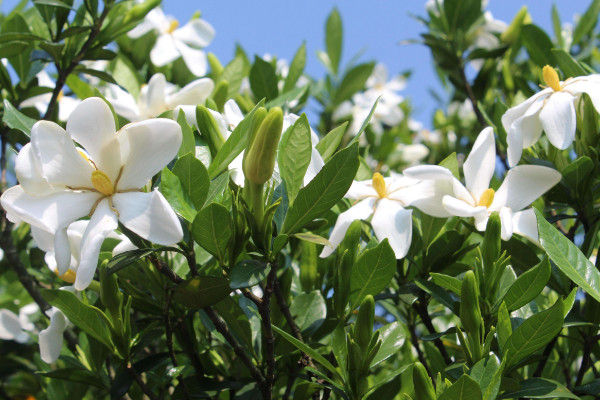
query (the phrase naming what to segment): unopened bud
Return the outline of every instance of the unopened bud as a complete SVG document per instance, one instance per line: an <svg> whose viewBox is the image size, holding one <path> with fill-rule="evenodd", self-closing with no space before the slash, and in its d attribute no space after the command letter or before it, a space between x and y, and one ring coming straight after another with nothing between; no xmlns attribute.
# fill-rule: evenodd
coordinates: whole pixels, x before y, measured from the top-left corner
<svg viewBox="0 0 600 400"><path fill-rule="evenodd" d="M354 329L354 337L358 345L365 351L369 344L373 332L374 316L375 303L372 295L367 295L360 306Z"/></svg>
<svg viewBox="0 0 600 400"><path fill-rule="evenodd" d="M244 176L251 182L257 184L264 184L270 179L273 173L275 164L278 146L282 131L283 123L283 113L280 107L275 107L268 112L265 118L262 122L250 146L243 164Z"/></svg>
<svg viewBox="0 0 600 400"><path fill-rule="evenodd" d="M225 103L228 98L228 92L229 88L227 80L221 80L216 86L213 92L212 97L219 112L223 112Z"/></svg>
<svg viewBox="0 0 600 400"><path fill-rule="evenodd" d="M435 400L436 396L431 379L428 374L423 364L416 362L413 366L413 381L415 397L415 400Z"/></svg>
<svg viewBox="0 0 600 400"><path fill-rule="evenodd" d="M225 141L217 122L209 110L204 106L198 105L196 109L196 119L200 134L207 142L212 152L215 154L220 150Z"/></svg>
<svg viewBox="0 0 600 400"><path fill-rule="evenodd" d="M500 37L502 42L509 44L513 43L519 39L522 26L533 22L526 6L523 6L519 11L510 24L506 30L502 33Z"/></svg>
<svg viewBox="0 0 600 400"><path fill-rule="evenodd" d="M220 76L223 72L224 68L215 54L211 52L210 51L207 55L208 62L210 66L212 77L212 79L216 81Z"/></svg>
<svg viewBox="0 0 600 400"><path fill-rule="evenodd" d="M141 3L137 4L132 7L126 14L123 20L123 24L126 24L135 21L139 20L145 17L151 10L160 5L161 0L148 0Z"/></svg>
<svg viewBox="0 0 600 400"><path fill-rule="evenodd" d="M475 275L474 275L473 271L467 271L463 279L461 289L460 316L461 321L466 331L476 337L479 337L479 331L481 324L481 315L479 303L479 292Z"/></svg>

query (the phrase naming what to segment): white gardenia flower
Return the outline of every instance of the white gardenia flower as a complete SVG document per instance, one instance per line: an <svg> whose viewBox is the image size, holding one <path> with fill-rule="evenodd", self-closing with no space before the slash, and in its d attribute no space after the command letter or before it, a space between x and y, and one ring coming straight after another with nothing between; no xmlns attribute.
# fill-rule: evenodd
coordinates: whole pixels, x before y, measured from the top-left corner
<svg viewBox="0 0 600 400"><path fill-rule="evenodd" d="M74 285L77 290L84 290L94 277L100 248L105 238L118 227L118 220L130 230L147 240L163 245L169 245L179 242L183 235L181 226L173 210L159 191L143 192L143 188L151 178L176 156L182 141L181 127L170 119L155 119L129 124L116 133L113 116L107 104L101 98L87 98L75 109L66 124L66 131L56 124L48 121L38 121L31 130L31 142L21 149L15 163L15 171L20 184L5 191L0 200L9 220L25 222L54 234L54 248L58 274L63 276L70 268L72 255L67 232L70 223L88 215L92 216L81 240L79 265ZM82 145L86 150L76 148L73 141Z"/></svg>
<svg viewBox="0 0 600 400"><path fill-rule="evenodd" d="M64 95L62 90L57 97L58 111L58 119L61 121L66 121L75 108L80 103L80 99L72 98ZM19 104L22 107L35 107L41 115L45 114L52 97L52 93L50 92L28 98ZM38 85L41 87L45 87L54 89L55 83L50 77L48 73L44 70L41 70L36 76L38 80Z"/></svg>
<svg viewBox="0 0 600 400"><path fill-rule="evenodd" d="M110 85L106 97L109 102L113 105L116 113L128 119L129 121L134 122L155 117L166 111L171 110L180 105L191 105L202 104L210 95L214 87L213 81L209 78L201 78L193 81L178 91L175 91L175 86L167 82L165 76L160 73L153 75L148 84L142 87L137 102L132 95L116 85ZM177 114L173 117L177 118Z"/></svg>
<svg viewBox="0 0 600 400"><path fill-rule="evenodd" d="M32 331L36 328L31 321L31 315L39 311L39 308L36 303L32 303L20 308L18 315L7 309L0 309L0 339L5 340L13 340L19 343L24 343L30 338L26 331Z"/></svg>
<svg viewBox="0 0 600 400"><path fill-rule="evenodd" d="M158 67L163 66L181 57L190 71L197 76L205 76L207 69L207 58L205 52L199 48L207 47L214 38L215 30L209 23L202 19L198 18L193 19L180 28L177 20L170 16L166 16L160 8L155 8L148 13L142 23L128 33L130 38L138 38L152 30L157 32L158 38L150 54L151 62Z"/></svg>
<svg viewBox="0 0 600 400"><path fill-rule="evenodd" d="M410 247L412 236L412 211L404 208L408 206L415 206L428 213L428 204L433 186L429 183L405 177L399 174L386 178L376 172L370 181L354 181L345 197L358 201L352 207L340 214L332 231L329 240L333 247L324 247L319 257L328 257L342 241L351 223L355 220L365 220L372 216L371 225L378 240L382 241L387 238L398 260L402 258L407 254Z"/></svg>
<svg viewBox="0 0 600 400"><path fill-rule="evenodd" d="M223 114L210 109L208 109L211 114L214 118L224 139L227 140L239 123L244 119L244 115L235 101L232 98L225 103ZM311 156L311 160L304 178L304 185L308 184L324 166L324 162L319 152L315 147L319 141L318 135L311 129L311 143L312 147ZM242 152L229 164L229 170L233 171L232 176L233 181L239 186L243 187L245 179L243 172L243 158L244 152ZM197 126L196 113L196 106L181 106L174 109L174 117L179 114L179 109L183 110L186 116L186 120L190 126ZM287 112L284 116L282 130L284 132L298 120L299 116ZM274 177L278 177L280 172L276 163L274 173Z"/></svg>
<svg viewBox="0 0 600 400"><path fill-rule="evenodd" d="M560 81L557 72L551 67L546 65L543 69L543 76L547 87L522 103L509 109L502 117L502 123L507 133L508 154L508 162L511 167L517 164L521 157L523 149L533 145L538 141L544 130L552 145L559 149L565 149L574 141L576 128L576 117L575 104L584 92L589 95L596 110L600 113L600 74L583 76Z"/></svg>
<svg viewBox="0 0 600 400"><path fill-rule="evenodd" d="M406 169L404 175L417 179L430 179L436 182L436 195L442 208L438 208L441 215L446 210L446 216L474 217L476 230L485 231L489 217L494 211L499 213L502 226L501 238L508 241L514 232L537 242L538 238L536 217L532 209L522 210L555 185L561 180L561 174L552 168L530 165L517 166L508 171L503 182L497 191L489 187L494 174L496 162L495 142L492 128L488 127L481 132L474 144L471 152L463 164L466 186L457 180L448 169L440 166L419 166Z"/></svg>

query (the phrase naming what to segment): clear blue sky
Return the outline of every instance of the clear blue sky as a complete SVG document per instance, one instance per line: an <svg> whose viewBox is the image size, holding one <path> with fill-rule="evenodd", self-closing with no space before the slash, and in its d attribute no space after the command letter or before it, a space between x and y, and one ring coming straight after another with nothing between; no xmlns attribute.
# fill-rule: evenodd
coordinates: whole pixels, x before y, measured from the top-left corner
<svg viewBox="0 0 600 400"><path fill-rule="evenodd" d="M307 44L307 72L314 77L321 77L325 73L315 54L317 50L324 48L324 27L327 16L333 7L337 7L342 17L344 31L343 62L364 50L361 61L377 60L387 65L390 73L399 73L409 69L413 71L413 76L403 94L411 99L415 108L415 118L430 126L431 115L436 105L429 93L430 88L441 93L441 89L433 70L429 50L424 46L415 44L401 45L401 40L418 39L424 28L413 16L425 14L424 1L398 0L307 0L303 1L271 0L249 1L245 0L199 1L163 0L163 7L166 13L174 16L182 23L188 20L196 10L201 11L204 18L213 25L216 31L216 38L206 50L214 53L225 63L232 59L236 42L240 43L250 55L268 53L290 60L303 41ZM527 5L535 23L551 33L551 12L552 2L541 0L490 0L487 9L491 11L495 18L510 22L522 5ZM557 0L556 3L563 22L572 22L575 14L582 14L592 0ZM2 3L1 10L6 13L17 1L9 0Z"/></svg>

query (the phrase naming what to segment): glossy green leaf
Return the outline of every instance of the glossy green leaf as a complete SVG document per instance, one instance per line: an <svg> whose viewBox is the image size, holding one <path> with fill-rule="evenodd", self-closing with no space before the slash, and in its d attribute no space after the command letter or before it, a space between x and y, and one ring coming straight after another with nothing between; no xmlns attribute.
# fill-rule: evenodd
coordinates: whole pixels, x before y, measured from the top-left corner
<svg viewBox="0 0 600 400"><path fill-rule="evenodd" d="M500 387L501 370L499 362L495 355L493 355L479 361L473 366L469 372L469 376L475 380L484 394L483 399L486 400L491 399L495 399ZM488 392L488 398L484 393Z"/></svg>
<svg viewBox="0 0 600 400"><path fill-rule="evenodd" d="M552 49L552 52L557 61L558 65L560 69L565 75L565 79L571 77L575 77L588 75L585 69L568 53L562 49ZM600 1L596 1L596 2L600 4Z"/></svg>
<svg viewBox="0 0 600 400"><path fill-rule="evenodd" d="M509 314L505 303L502 303L498 311L497 318L498 319L496 328L499 346L503 355L504 353L504 347L509 338L512 334L512 325L510 319L510 314Z"/></svg>
<svg viewBox="0 0 600 400"><path fill-rule="evenodd" d="M107 389L104 385L102 379L98 379L98 376L93 372L85 369L77 368L65 368L61 369L58 369L45 372L39 372L37 373L48 378L80 383L88 386L92 386L103 389Z"/></svg>
<svg viewBox="0 0 600 400"><path fill-rule="evenodd" d="M366 63L364 64L359 64L348 71L344 76L335 96L334 103L339 104L346 100L349 100L355 93L364 89L367 80L372 74L375 63Z"/></svg>
<svg viewBox="0 0 600 400"><path fill-rule="evenodd" d="M278 162L280 174L285 183L290 206L292 206L300 188L302 187L305 175L311 160L311 153L312 149L311 142L311 129L306 114L302 114L298 120L288 129L284 133L279 144L278 155Z"/></svg>
<svg viewBox="0 0 600 400"><path fill-rule="evenodd" d="M382 343L378 351L370 364L370 368L372 368L398 352L403 345L408 334L404 325L398 322L394 322L383 326L379 330L379 337Z"/></svg>
<svg viewBox="0 0 600 400"><path fill-rule="evenodd" d="M444 391L438 400L482 400L482 392L477 381L467 375L462 375L457 381Z"/></svg>
<svg viewBox="0 0 600 400"><path fill-rule="evenodd" d="M284 83L283 92L285 93L289 91L295 87L298 80L302 75L306 64L306 45L304 42L297 51L292 60L290 64L288 74L286 78Z"/></svg>
<svg viewBox="0 0 600 400"><path fill-rule="evenodd" d="M354 177L358 168L358 145L353 145L335 154L332 158L321 170L311 182L299 191L293 206L289 208L283 225L282 232L288 234L297 232L308 223L331 209L345 195L352 183Z"/></svg>
<svg viewBox="0 0 600 400"><path fill-rule="evenodd" d="M237 55L230 63L226 65L221 74L220 80L224 80L228 82L228 97L231 98L239 93L242 80L244 76L244 57L241 55Z"/></svg>
<svg viewBox="0 0 600 400"><path fill-rule="evenodd" d="M343 33L342 26L342 21L337 9L333 9L328 18L326 24L325 40L326 42L326 50L330 65L335 73L337 73L341 57L342 47L342 37Z"/></svg>
<svg viewBox="0 0 600 400"><path fill-rule="evenodd" d="M442 287L451 291L460 296L461 292L462 280L447 275L435 273L429 273L432 278L433 282Z"/></svg>
<svg viewBox="0 0 600 400"><path fill-rule="evenodd" d="M180 109L177 116L177 121L181 128L183 137L181 146L178 153L178 156L181 157L189 153L195 154L195 140L194 133L192 129L188 123L186 118L183 109Z"/></svg>
<svg viewBox="0 0 600 400"><path fill-rule="evenodd" d="M110 351L115 351L115 347L112 340L107 318L102 311L95 307L85 304L73 293L66 290L52 289L41 289L41 293L45 300L51 305L61 310L70 322L106 346Z"/></svg>
<svg viewBox="0 0 600 400"><path fill-rule="evenodd" d="M194 157L193 153L189 153L177 159L172 171L179 179L184 189L189 196L196 210L200 210L203 206L209 191L210 181L207 170L202 162Z"/></svg>
<svg viewBox="0 0 600 400"><path fill-rule="evenodd" d="M451 154L439 163L439 166L443 167L448 169L456 179L460 180L460 176L458 164L457 156L455 152Z"/></svg>
<svg viewBox="0 0 600 400"><path fill-rule="evenodd" d="M560 383L549 379L541 378L531 378L524 381L520 382L520 389L515 391L511 391L504 394L502 398L543 398L554 399L561 398L578 399L580 398L569 391L569 390Z"/></svg>
<svg viewBox="0 0 600 400"><path fill-rule="evenodd" d="M522 26L521 31L521 39L530 57L531 61L540 67L544 67L546 65L556 65L556 60L552 52L553 45L551 40L545 32L545 31L533 24L527 24Z"/></svg>
<svg viewBox="0 0 600 400"><path fill-rule="evenodd" d="M448 0L439 3L443 8L451 33L457 30L467 31L471 26L481 15L481 10L482 4L481 0Z"/></svg>
<svg viewBox="0 0 600 400"><path fill-rule="evenodd" d="M268 101L275 99L278 95L277 78L274 67L268 62L258 57L255 57L255 61L250 71L249 79L252 92L257 100L265 98Z"/></svg>
<svg viewBox="0 0 600 400"><path fill-rule="evenodd" d="M37 121L23 114L14 107L12 105L7 99L4 99L4 112L2 122L11 128L19 130L29 136L33 126Z"/></svg>
<svg viewBox="0 0 600 400"><path fill-rule="evenodd" d="M534 208L537 218L538 228L540 243L550 258L563 273L586 292L599 302L600 300L600 272L587 258L576 245L550 224L538 210Z"/></svg>
<svg viewBox="0 0 600 400"><path fill-rule="evenodd" d="M173 300L191 308L204 308L215 304L228 297L231 290L229 280L223 277L211 276L198 276L178 284L175 288L173 295Z"/></svg>
<svg viewBox="0 0 600 400"><path fill-rule="evenodd" d="M161 174L160 190L166 199L176 212L186 220L190 222L194 221L196 215L196 211L186 190L185 191L181 182L177 176L165 166Z"/></svg>
<svg viewBox="0 0 600 400"><path fill-rule="evenodd" d="M293 297L290 307L290 311L301 331L310 335L316 331L321 326L325 320L327 312L325 301L320 291L315 290L308 293L301 293Z"/></svg>
<svg viewBox="0 0 600 400"><path fill-rule="evenodd" d="M214 256L222 263L225 261L225 253L228 242L231 236L231 219L230 212L223 206L217 203L211 203L199 212L193 222L192 231L194 239L197 243Z"/></svg>
<svg viewBox="0 0 600 400"><path fill-rule="evenodd" d="M388 286L396 271L396 257L393 250L385 238L379 245L374 248L364 251L357 260L352 267L351 276L351 291L350 298L353 309L361 304L364 299L367 295L375 296Z"/></svg>
<svg viewBox="0 0 600 400"><path fill-rule="evenodd" d="M333 129L323 138L319 141L315 147L319 152L326 163L337 150L340 144L349 122L345 122L337 127Z"/></svg>
<svg viewBox="0 0 600 400"><path fill-rule="evenodd" d="M561 331L564 319L563 310L563 303L560 299L549 309L538 313L527 319L516 329L513 332L506 342L503 353L508 356L507 367L511 367L543 347L549 342Z"/></svg>
<svg viewBox="0 0 600 400"><path fill-rule="evenodd" d="M304 241L316 244L323 245L331 247L333 247L329 240L318 235L306 232L307 233L301 233L293 234L292 236Z"/></svg>
<svg viewBox="0 0 600 400"><path fill-rule="evenodd" d="M231 289L237 289L255 286L264 280L267 276L270 270L269 264L254 260L245 260L238 263L232 267L229 273L230 285Z"/></svg>
<svg viewBox="0 0 600 400"><path fill-rule="evenodd" d="M579 44L583 37L588 34L593 34L593 30L598 20L598 16L600 12L600 0L593 0L588 8L578 21L573 33L572 43L575 45Z"/></svg>
<svg viewBox="0 0 600 400"><path fill-rule="evenodd" d="M545 286L549 279L551 274L551 267L547 257L535 267L527 271L517 278L517 279L510 287L504 297L504 301L509 312L516 310L528 303L540 294L542 290Z"/></svg>

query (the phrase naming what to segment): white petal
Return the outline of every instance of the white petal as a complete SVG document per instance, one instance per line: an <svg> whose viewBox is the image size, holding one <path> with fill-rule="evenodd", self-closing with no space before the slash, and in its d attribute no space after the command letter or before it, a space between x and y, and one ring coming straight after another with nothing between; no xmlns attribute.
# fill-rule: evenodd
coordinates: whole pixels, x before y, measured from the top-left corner
<svg viewBox="0 0 600 400"><path fill-rule="evenodd" d="M495 194L490 210L496 211L505 206L509 207L515 211L519 211L526 207L546 192L560 181L562 176L559 172L551 168L541 166L527 165L520 165L509 170L501 186Z"/></svg>
<svg viewBox="0 0 600 400"><path fill-rule="evenodd" d="M186 121L190 127L197 126L196 111L197 105L182 105L174 107L173 116L173 120L177 120L180 110L184 111Z"/></svg>
<svg viewBox="0 0 600 400"><path fill-rule="evenodd" d="M169 245L174 244L182 240L183 234L180 222L171 207L163 196L159 191L155 190L151 193L134 192L128 193L118 193L113 196L113 202L114 206L119 212L119 220L129 229L143 238L155 243L162 245Z"/></svg>
<svg viewBox="0 0 600 400"><path fill-rule="evenodd" d="M574 103L575 97L568 93L564 92L558 92L550 96L540 113L540 120L546 134L551 143L559 149L566 149L573 141L575 136L576 118Z"/></svg>
<svg viewBox="0 0 600 400"><path fill-rule="evenodd" d="M184 61L189 70L196 76L204 76L206 73L208 64L206 55L204 51L190 47L181 41L177 40L174 40L177 49L183 58Z"/></svg>
<svg viewBox="0 0 600 400"><path fill-rule="evenodd" d="M103 199L98 205L82 238L80 250L80 262L77 271L74 286L76 290L84 290L90 284L93 279L96 269L101 246L107 235L118 227L117 217L115 213L111 208L107 199Z"/></svg>
<svg viewBox="0 0 600 400"><path fill-rule="evenodd" d="M127 35L131 38L135 39L140 37L149 32L152 30L156 29L156 28L152 22L148 20L144 20L137 26L131 30L129 31Z"/></svg>
<svg viewBox="0 0 600 400"><path fill-rule="evenodd" d="M53 307L52 311L50 326L39 333L39 339L40 355L42 360L47 363L53 363L59 358L63 342L63 334L67 326L67 321L65 315L59 310Z"/></svg>
<svg viewBox="0 0 600 400"><path fill-rule="evenodd" d="M148 181L175 157L181 145L182 138L181 127L175 122L169 119L158 118L125 125L120 135L125 135L129 145L129 155L124 164L122 174L117 186L119 190L130 189L138 189L145 185Z"/></svg>
<svg viewBox="0 0 600 400"><path fill-rule="evenodd" d="M484 191L488 189L495 170L496 155L495 142L492 127L487 127L481 132L476 140L470 153L463 165L463 169L465 178L466 186L475 199L479 199Z"/></svg>
<svg viewBox="0 0 600 400"><path fill-rule="evenodd" d="M43 176L39 162L32 150L31 143L27 143L19 152L15 160L15 173L18 180L23 189L29 194L38 196L47 195L54 190Z"/></svg>
<svg viewBox="0 0 600 400"><path fill-rule="evenodd" d="M352 114L353 112L353 106L351 102L347 100L343 102L333 111L332 118L335 121L342 119Z"/></svg>
<svg viewBox="0 0 600 400"><path fill-rule="evenodd" d="M44 197L35 197L27 195L20 186L14 186L5 191L0 200L3 207L11 217L17 217L23 221L41 228L52 233L78 219L85 216L90 212L93 205L100 196L98 193L90 192L75 192L67 191L55 193Z"/></svg>
<svg viewBox="0 0 600 400"><path fill-rule="evenodd" d="M334 252L338 245L342 242L347 230L352 222L357 219L364 220L368 218L373 213L373 209L376 199L374 198L368 198L358 203L338 216L336 223L331 232L329 240L333 247L325 246L320 255L321 259L327 257Z"/></svg>
<svg viewBox="0 0 600 400"><path fill-rule="evenodd" d="M121 156L117 138L114 117L109 107L104 100L96 97L84 99L75 109L66 124L67 131L72 138L84 147L98 168L109 176L112 180L116 179L121 163Z"/></svg>
<svg viewBox="0 0 600 400"><path fill-rule="evenodd" d="M113 84L108 84L105 98L112 104L115 111L118 115L122 116L131 122L134 122L140 120L140 111L136 101L132 95L118 86Z"/></svg>
<svg viewBox="0 0 600 400"><path fill-rule="evenodd" d="M169 108L173 108L178 105L192 105L203 104L204 102L212 92L214 88L214 84L212 80L208 78L201 78L190 83L177 92L168 97L167 101Z"/></svg>
<svg viewBox="0 0 600 400"><path fill-rule="evenodd" d="M177 29L173 32L173 36L177 39L190 45L200 47L207 47L213 39L215 35L215 30L209 23L202 19L197 18L192 20L179 29Z"/></svg>
<svg viewBox="0 0 600 400"><path fill-rule="evenodd" d="M553 89L547 88L532 96L522 103L507 110L502 117L502 123L506 132L509 132L512 128L513 123L518 119L525 115L530 107L537 101L539 100L543 101L544 98L553 93Z"/></svg>
<svg viewBox="0 0 600 400"><path fill-rule="evenodd" d="M56 265L59 276L64 275L68 270L71 265L71 250L67 233L67 227L63 227L65 228L58 229L54 237L54 249Z"/></svg>
<svg viewBox="0 0 600 400"><path fill-rule="evenodd" d="M512 217L513 232L520 235L525 237L536 243L540 242L539 241L538 231L537 224L537 219L535 213L532 208L526 210L514 213Z"/></svg>
<svg viewBox="0 0 600 400"><path fill-rule="evenodd" d="M161 73L157 73L152 76L148 84L145 88L143 99L142 98L142 94L140 94L141 105L145 110L146 115L149 117L155 117L167 109L168 109L167 102L167 95L166 91L167 83L165 76Z"/></svg>
<svg viewBox="0 0 600 400"><path fill-rule="evenodd" d="M374 188L373 188L371 179L366 181L353 181L348 191L344 197L346 198L359 200L363 199L367 197L373 197L378 198L379 196Z"/></svg>
<svg viewBox="0 0 600 400"><path fill-rule="evenodd" d="M324 166L324 162L321 155L315 147L313 147L311 153L311 159L303 181L305 186L313 179Z"/></svg>
<svg viewBox="0 0 600 400"><path fill-rule="evenodd" d="M512 237L513 231L513 214L512 210L508 207L503 207L499 213L501 224L501 239L507 241Z"/></svg>
<svg viewBox="0 0 600 400"><path fill-rule="evenodd" d="M573 94L586 93L589 95L596 110L600 113L600 82L598 79L597 74L586 77L576 78L571 81L572 83L563 86L563 89Z"/></svg>
<svg viewBox="0 0 600 400"><path fill-rule="evenodd" d="M175 41L171 34L163 34L158 37L156 42L153 48L150 53L150 57L153 64L159 67L166 65L170 63L175 60L181 56L180 52L175 45Z"/></svg>
<svg viewBox="0 0 600 400"><path fill-rule="evenodd" d="M225 103L224 108L224 114L229 130L233 131L236 126L245 118L241 110L237 104L232 98Z"/></svg>
<svg viewBox="0 0 600 400"><path fill-rule="evenodd" d="M7 340L14 340L18 335L22 333L22 329L21 324L17 315L11 311L7 309L0 309L0 339Z"/></svg>
<svg viewBox="0 0 600 400"><path fill-rule="evenodd" d="M412 210L407 210L403 208L399 202L383 198L378 201L376 207L371 223L376 236L380 242L387 238L398 260L402 258L407 254L411 243L412 233Z"/></svg>
<svg viewBox="0 0 600 400"><path fill-rule="evenodd" d="M64 96L59 102L59 108L58 117L60 121L67 121L70 116L76 107L81 101L77 99L70 97Z"/></svg>
<svg viewBox="0 0 600 400"><path fill-rule="evenodd" d="M445 180L453 180L454 176L452 175L451 171L444 167L435 165L423 165L407 168L402 172L405 177L421 180L436 180L440 179Z"/></svg>
<svg viewBox="0 0 600 400"><path fill-rule="evenodd" d="M464 201L448 195L442 198L442 203L444 207L450 214L461 217L474 217L480 214L486 213L486 208L483 206L473 206Z"/></svg>
<svg viewBox="0 0 600 400"><path fill-rule="evenodd" d="M91 188L91 174L94 169L81 155L76 149L72 140L69 136L66 131L56 124L48 121L39 121L33 127L31 133L31 150L39 164L40 169L43 175L50 184L58 186L85 187Z"/></svg>
<svg viewBox="0 0 600 400"><path fill-rule="evenodd" d="M127 238L124 238L119 244L115 246L112 252L113 257L124 252L134 250L138 248Z"/></svg>
<svg viewBox="0 0 600 400"><path fill-rule="evenodd" d="M45 252L54 251L54 235L47 231L36 226L31 226L31 234L37 247L41 249L41 250Z"/></svg>
<svg viewBox="0 0 600 400"><path fill-rule="evenodd" d="M508 131L507 138L507 150L508 166L513 167L517 165L521 158L523 149L524 148L523 143L522 130L513 128L511 131Z"/></svg>

